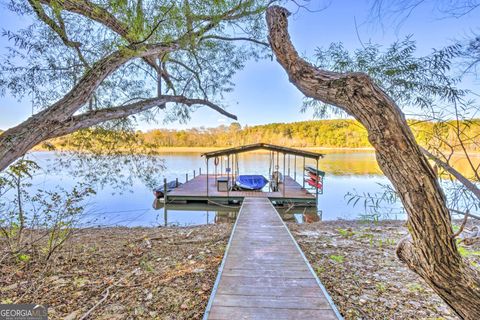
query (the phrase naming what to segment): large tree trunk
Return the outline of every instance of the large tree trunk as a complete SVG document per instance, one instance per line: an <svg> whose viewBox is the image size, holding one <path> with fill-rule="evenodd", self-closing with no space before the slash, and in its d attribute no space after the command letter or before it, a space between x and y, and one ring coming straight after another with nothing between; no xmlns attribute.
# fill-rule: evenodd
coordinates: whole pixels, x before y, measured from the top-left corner
<svg viewBox="0 0 480 320"><path fill-rule="evenodd" d="M369 141L375 149L378 163L383 172L390 180L397 191L408 214L408 227L412 240L406 240L399 244L397 251L399 258L428 283L460 317L467 319L480 319L480 281L479 274L463 260L457 249L451 225L451 218L445 202L445 197L431 167L417 144L401 110L367 75L360 73L340 74L319 69L300 58L292 44L288 33L287 10L277 6L272 6L267 11L267 21L269 29L269 41L278 61L287 72L292 83L307 96L341 108L364 125L368 132Z"/></svg>

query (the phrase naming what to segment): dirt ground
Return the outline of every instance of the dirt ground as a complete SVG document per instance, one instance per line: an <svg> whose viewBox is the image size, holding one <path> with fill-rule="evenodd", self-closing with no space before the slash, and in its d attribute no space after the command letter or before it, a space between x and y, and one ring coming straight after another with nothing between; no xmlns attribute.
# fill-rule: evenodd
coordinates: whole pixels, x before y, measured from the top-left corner
<svg viewBox="0 0 480 320"><path fill-rule="evenodd" d="M222 224L195 227L149 228L100 228L79 230L53 258L47 265L34 257L28 261L4 260L0 266L0 303L36 303L49 305L50 319L163 319L201 319L210 295L231 229L232 224ZM287 224L345 319L458 319L455 315L421 279L399 262L395 255L396 242L408 233L402 222L382 222L375 225L352 221L333 221L299 225L292 223ZM461 247L461 252L476 268L480 263L480 250L478 246Z"/></svg>
<svg viewBox="0 0 480 320"><path fill-rule="evenodd" d="M395 248L399 240L407 234L407 230L404 226L404 222L383 222L375 224L350 221L335 221L298 225L290 223L289 228L343 316L348 319L458 319L445 303L426 285L422 279L404 266L395 256ZM469 260L476 268L480 262L478 245L465 247L460 250L461 254Z"/></svg>
<svg viewBox="0 0 480 320"><path fill-rule="evenodd" d="M36 262L34 258L30 262L4 261L0 267L0 303L33 303L49 305L49 319L79 319L86 314L88 319L201 319L210 295L231 229L231 224L222 224L187 228L112 228L80 230L48 264Z"/></svg>

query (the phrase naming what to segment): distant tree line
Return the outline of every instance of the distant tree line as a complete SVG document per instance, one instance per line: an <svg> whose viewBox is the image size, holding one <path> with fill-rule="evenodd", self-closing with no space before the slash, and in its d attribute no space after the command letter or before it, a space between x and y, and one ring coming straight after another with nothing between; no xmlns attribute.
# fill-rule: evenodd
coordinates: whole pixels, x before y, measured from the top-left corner
<svg viewBox="0 0 480 320"><path fill-rule="evenodd" d="M170 147L228 147L262 142L292 147L360 148L370 148L366 130L356 120L342 119L328 120L308 121L289 123L276 123L253 126L242 126L238 123L233 123L228 126L223 125L213 128L196 128L183 130L163 129L157 129L146 132L139 131L132 133L136 138L136 144L140 143L151 148ZM453 126L450 122L433 122L409 120L410 125L418 142L423 145L434 145L439 149L456 151L459 147L457 126ZM87 129L88 135L83 131L51 140L47 144L49 148L69 150L77 149L79 140L84 142L87 136L94 140L90 143L94 143L99 135L94 133L95 129ZM469 138L462 141L463 147L477 152L480 148L480 118L460 124L462 135ZM123 143L131 144L133 140L129 139ZM121 141L117 146L121 145Z"/></svg>

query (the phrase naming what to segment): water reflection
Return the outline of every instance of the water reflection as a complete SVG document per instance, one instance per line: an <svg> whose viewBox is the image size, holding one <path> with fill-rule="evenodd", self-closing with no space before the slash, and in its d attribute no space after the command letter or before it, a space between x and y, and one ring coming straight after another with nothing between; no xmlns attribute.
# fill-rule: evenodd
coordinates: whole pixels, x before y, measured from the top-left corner
<svg viewBox="0 0 480 320"><path fill-rule="evenodd" d="M235 223L241 206L221 206L198 203L180 204L167 204L166 206L159 200L155 200L154 204L158 210L157 219L158 226L185 226L207 224ZM282 219L287 222L306 223L310 223L320 221L323 214L314 207L297 207L291 208L275 207Z"/></svg>
<svg viewBox="0 0 480 320"><path fill-rule="evenodd" d="M97 190L97 194L90 199L89 211L94 213L89 217L95 225L113 226L117 225L126 226L193 225L212 223L232 220L235 215L235 210L226 211L217 207L204 209L194 212L190 210L168 208L165 216L163 209L157 210L152 209L152 192L141 181L135 180L123 194L108 186L103 189ZM320 196L318 207L320 214L316 214L321 220L349 219L362 218L367 212L363 205L352 206L344 196L349 192L368 193L372 194L383 191L380 184L389 184L388 180L381 173L376 162L374 153L370 151L358 151L320 150L328 155L319 161L319 167L326 172L324 194ZM199 152L168 152L159 156L165 160L166 171L159 173L169 181L177 179L184 183L186 172L192 177L193 170L201 169L204 174L206 167L205 159L201 157ZM269 153L253 152L239 155L240 173L259 174L268 176ZM58 170L46 175L36 176L32 181L32 193L37 189L52 190L57 184L67 188L74 185L77 179L64 172ZM302 183L303 175L303 158L295 157L287 157L287 173L292 177L296 177L297 182ZM42 166L53 166L58 155L52 152L36 152L28 155L31 159L36 161ZM315 218L315 214L305 213L301 209L294 212L292 217L292 212L287 213L287 219L294 219L298 222L307 222ZM470 176L468 159L453 156L452 162L459 171ZM387 211L383 212L391 219L404 219L405 215L401 213L401 206L392 209L392 215ZM472 155L472 162L476 164L480 163L480 155ZM306 160L306 165L313 164ZM214 168L210 167L212 173Z"/></svg>
<svg viewBox="0 0 480 320"><path fill-rule="evenodd" d="M287 222L306 223L310 223L317 222L322 220L322 211L314 207L296 207L292 209L288 208L276 208L283 220Z"/></svg>

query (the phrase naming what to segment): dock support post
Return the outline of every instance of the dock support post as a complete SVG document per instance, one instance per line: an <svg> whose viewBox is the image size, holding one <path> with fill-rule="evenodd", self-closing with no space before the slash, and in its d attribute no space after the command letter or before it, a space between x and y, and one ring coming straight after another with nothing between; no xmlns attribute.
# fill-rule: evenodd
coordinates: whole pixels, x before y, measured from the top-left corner
<svg viewBox="0 0 480 320"><path fill-rule="evenodd" d="M163 209L164 209L164 226L167 227L168 225L168 212L166 202Z"/></svg>
<svg viewBox="0 0 480 320"><path fill-rule="evenodd" d="M167 180L168 179L164 178L164 203L165 205L167 202L167 189L168 191L167 184Z"/></svg>
<svg viewBox="0 0 480 320"><path fill-rule="evenodd" d="M318 199L319 195L318 180L316 182L316 207L318 207L318 201L319 203ZM317 176L319 180L318 171L318 157L316 160L316 164Z"/></svg>
<svg viewBox="0 0 480 320"><path fill-rule="evenodd" d="M207 180L206 190L207 200L210 200L208 199L209 197L209 165L208 167L209 163L209 158L207 158L206 161L206 182ZM208 216L207 218L207 225L208 223Z"/></svg>
<svg viewBox="0 0 480 320"><path fill-rule="evenodd" d="M305 174L304 176L305 168L305 157L303 157L303 164L302 173L303 171L302 186L304 190L305 188Z"/></svg>
<svg viewBox="0 0 480 320"><path fill-rule="evenodd" d="M203 174L201 172L201 166L199 169L199 175Z"/></svg>
<svg viewBox="0 0 480 320"><path fill-rule="evenodd" d="M286 188L285 183L286 179L285 178L285 173L286 159L286 155L287 154L283 153L283 197L285 202L285 192Z"/></svg>
<svg viewBox="0 0 480 320"><path fill-rule="evenodd" d="M294 155L294 179L296 182L296 155Z"/></svg>
<svg viewBox="0 0 480 320"><path fill-rule="evenodd" d="M197 177L196 176L196 172L197 171L193 170L193 178Z"/></svg>
<svg viewBox="0 0 480 320"><path fill-rule="evenodd" d="M188 173L186 173L186 178L185 182L188 182Z"/></svg>
<svg viewBox="0 0 480 320"><path fill-rule="evenodd" d="M290 176L290 172L291 174L290 169L290 159L291 157L289 153L288 158L288 169L287 173L288 171L288 176Z"/></svg>
<svg viewBox="0 0 480 320"><path fill-rule="evenodd" d="M176 188L178 188L179 184L178 177L176 179Z"/></svg>
<svg viewBox="0 0 480 320"><path fill-rule="evenodd" d="M226 167L227 175L227 202L229 202L229 198L230 184L230 155L228 155L227 158L227 169Z"/></svg>

